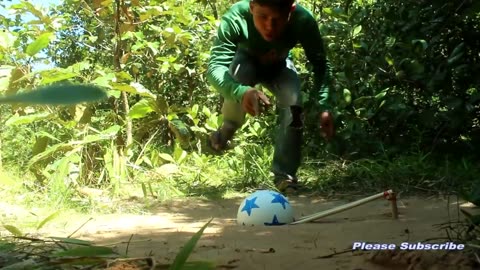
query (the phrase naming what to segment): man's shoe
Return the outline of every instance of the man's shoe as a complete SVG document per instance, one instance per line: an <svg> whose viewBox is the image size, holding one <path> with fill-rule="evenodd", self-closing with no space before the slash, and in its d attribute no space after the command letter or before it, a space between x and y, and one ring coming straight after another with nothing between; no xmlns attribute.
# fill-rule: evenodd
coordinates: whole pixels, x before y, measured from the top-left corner
<svg viewBox="0 0 480 270"><path fill-rule="evenodd" d="M281 193L285 195L294 195L298 193L299 186L298 183L298 179L287 175L283 177L279 176L276 176L274 182L276 187L279 191Z"/></svg>
<svg viewBox="0 0 480 270"><path fill-rule="evenodd" d="M210 154L219 155L223 154L225 150L229 149L229 145L228 141L223 140L221 135L219 131L213 131L206 139L206 144L207 150L206 152Z"/></svg>
<svg viewBox="0 0 480 270"><path fill-rule="evenodd" d="M233 147L230 141L231 141L238 127L234 123L227 121L225 121L222 127L216 131L212 132L207 139L207 146L212 154L223 154L224 151L232 149Z"/></svg>

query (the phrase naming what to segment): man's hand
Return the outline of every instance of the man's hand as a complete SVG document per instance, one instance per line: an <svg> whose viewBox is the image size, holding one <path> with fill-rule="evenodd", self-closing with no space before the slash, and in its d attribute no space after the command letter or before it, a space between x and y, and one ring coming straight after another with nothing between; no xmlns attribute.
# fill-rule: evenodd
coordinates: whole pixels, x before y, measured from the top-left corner
<svg viewBox="0 0 480 270"><path fill-rule="evenodd" d="M320 121L321 135L328 141L329 141L333 138L335 131L333 121L333 117L331 113L329 112L322 112L320 115Z"/></svg>
<svg viewBox="0 0 480 270"><path fill-rule="evenodd" d="M243 96L242 101L242 106L245 111L249 114L253 116L257 116L261 113L263 112L264 108L270 106L270 102L268 98L266 97L264 93L254 88L250 88L252 89L247 90Z"/></svg>

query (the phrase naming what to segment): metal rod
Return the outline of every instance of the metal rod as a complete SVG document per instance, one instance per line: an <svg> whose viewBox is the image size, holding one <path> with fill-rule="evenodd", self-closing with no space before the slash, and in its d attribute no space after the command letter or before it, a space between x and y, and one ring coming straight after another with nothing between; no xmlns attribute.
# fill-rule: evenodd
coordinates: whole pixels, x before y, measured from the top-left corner
<svg viewBox="0 0 480 270"><path fill-rule="evenodd" d="M345 211L377 199L379 199L378 198L390 196L393 192L392 190L387 190L389 191L382 192L350 203L336 207L335 208L320 212L307 216L303 217L298 220L294 222L290 223L292 225L304 223L308 222L328 216L334 214Z"/></svg>

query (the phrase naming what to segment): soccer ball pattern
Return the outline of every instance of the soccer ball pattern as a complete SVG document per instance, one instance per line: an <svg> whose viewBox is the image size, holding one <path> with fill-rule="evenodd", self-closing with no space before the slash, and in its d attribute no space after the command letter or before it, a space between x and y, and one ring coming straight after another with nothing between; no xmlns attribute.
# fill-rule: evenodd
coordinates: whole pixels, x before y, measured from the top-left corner
<svg viewBox="0 0 480 270"><path fill-rule="evenodd" d="M239 206L237 214L237 224L241 225L258 226L271 226L288 224L295 221L292 207L285 196L277 192L269 190L261 190L253 193L246 197Z"/></svg>

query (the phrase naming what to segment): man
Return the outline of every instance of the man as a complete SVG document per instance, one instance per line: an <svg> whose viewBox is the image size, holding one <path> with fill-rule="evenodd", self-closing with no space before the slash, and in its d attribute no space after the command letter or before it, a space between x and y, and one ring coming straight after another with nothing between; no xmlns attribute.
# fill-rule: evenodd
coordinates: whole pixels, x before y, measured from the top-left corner
<svg viewBox="0 0 480 270"><path fill-rule="evenodd" d="M312 94L316 102L322 134L327 140L333 137L334 131L332 115L328 104L329 94L328 86L330 74L323 44L316 20L307 9L291 0L243 0L234 4L222 17L215 42L211 50L211 57L209 61L207 76L209 82L223 97L222 113L224 117L224 122L220 129L210 135L209 144L215 151L224 151L236 132L245 122L245 112L253 116L257 116L272 103L262 92L253 87L261 83L274 94L279 115L272 169L275 184L281 193L296 192L298 182L296 174L301 162L301 155L303 124L303 106L301 98L300 81L290 55L290 50L298 44L302 46L309 61L312 65L315 77L315 90Z"/></svg>

